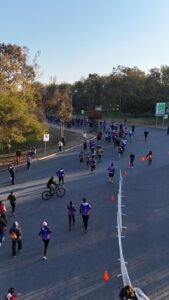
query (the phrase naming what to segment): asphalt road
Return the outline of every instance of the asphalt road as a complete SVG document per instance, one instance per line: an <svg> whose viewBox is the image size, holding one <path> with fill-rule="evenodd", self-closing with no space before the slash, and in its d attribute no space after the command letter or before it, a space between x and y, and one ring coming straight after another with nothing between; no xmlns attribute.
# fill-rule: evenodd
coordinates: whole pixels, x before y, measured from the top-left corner
<svg viewBox="0 0 169 300"><path fill-rule="evenodd" d="M15 217L11 217L9 205L7 201L9 228L14 220L18 220L23 231L23 252L14 259L11 256L11 242L7 232L6 238L0 250L0 295L2 299L8 288L14 286L22 295L20 299L29 300L41 299L56 300L73 300L77 299L88 300L116 300L122 284L122 278L116 276L120 273L119 256L116 225L117 202L111 200L111 195L117 195L119 175L119 168L124 176L124 196L123 200L125 205L123 211L126 215L123 219L123 223L127 228L123 242L123 250L130 278L134 286L141 287L152 300L162 300L169 299L169 263L168 259L169 253L169 239L168 235L169 205L168 197L169 193L168 177L169 163L169 138L164 130L154 129L149 129L149 136L146 144L143 140L143 128L137 128L132 143L128 143L123 157L119 160L116 152L112 145L107 145L102 141L104 152L102 161L97 166L95 174L91 175L85 166L81 166L78 158L80 147L47 160L34 162L31 170L27 171L24 167L18 168L16 175L16 183L13 188L17 198L17 209ZM66 172L66 196L59 198L55 197L48 201L42 201L41 195L48 178L56 172L62 166ZM43 247L42 242L38 234L41 224L46 219L52 231L52 237L49 248L47 261L43 261ZM87 234L84 233L81 217L79 213L79 207L84 196L92 206L89 222L89 229ZM12 188L9 182L9 176L7 172L0 172L0 200L6 199L9 192ZM68 228L67 204L72 199L77 207L75 228L70 232ZM115 179L113 185L108 182L107 168L110 162L114 162L116 167ZM150 150L154 152L152 165L148 166L146 161L142 162L139 158ZM128 169L129 154L132 150L136 156L134 169ZM103 274L106 269L111 277L108 282L103 282Z"/></svg>

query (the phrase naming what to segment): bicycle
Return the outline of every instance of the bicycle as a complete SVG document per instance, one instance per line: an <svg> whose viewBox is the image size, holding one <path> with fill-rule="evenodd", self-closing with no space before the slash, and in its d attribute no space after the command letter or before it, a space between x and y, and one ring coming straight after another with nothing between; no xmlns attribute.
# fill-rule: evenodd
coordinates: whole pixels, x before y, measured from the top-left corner
<svg viewBox="0 0 169 300"><path fill-rule="evenodd" d="M58 185L54 187L49 187L51 188L45 191L41 193L43 194L41 195L43 200L48 200L53 196L56 194L58 197L62 197L64 196L66 191L64 187Z"/></svg>

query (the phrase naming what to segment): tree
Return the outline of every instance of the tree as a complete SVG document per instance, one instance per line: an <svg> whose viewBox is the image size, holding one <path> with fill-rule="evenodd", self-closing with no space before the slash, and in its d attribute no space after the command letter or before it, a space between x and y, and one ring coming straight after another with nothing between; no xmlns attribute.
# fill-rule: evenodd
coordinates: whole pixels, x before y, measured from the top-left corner
<svg viewBox="0 0 169 300"><path fill-rule="evenodd" d="M3 144L7 144L9 140L21 143L27 140L38 139L42 138L42 135L44 131L44 127L41 124L37 119L35 115L30 112L28 104L23 101L17 96L13 94L0 94L0 118L1 122L0 131L0 138Z"/></svg>
<svg viewBox="0 0 169 300"><path fill-rule="evenodd" d="M16 45L0 43L0 114L1 118L0 138L3 143L6 143L9 138L12 141L22 142L30 138L35 138L39 139L42 133L44 128L43 123L42 107L40 105L37 110L38 101L36 95L37 89L33 85L35 78L36 74L35 70L37 66L36 60L35 58L34 64L30 65L28 62L28 57L29 51L27 47L21 47Z"/></svg>
<svg viewBox="0 0 169 300"><path fill-rule="evenodd" d="M27 47L21 47L16 45L0 43L0 69L1 79L0 90L6 91L7 90L15 90L17 91L22 89L26 89L27 85L32 83L34 81L35 77L35 71L34 66L27 63L29 51Z"/></svg>

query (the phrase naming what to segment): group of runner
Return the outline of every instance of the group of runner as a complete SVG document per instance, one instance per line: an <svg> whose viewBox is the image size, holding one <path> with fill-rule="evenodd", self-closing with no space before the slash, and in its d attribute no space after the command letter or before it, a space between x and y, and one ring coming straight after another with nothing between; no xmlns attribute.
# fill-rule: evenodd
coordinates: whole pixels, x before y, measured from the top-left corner
<svg viewBox="0 0 169 300"><path fill-rule="evenodd" d="M119 159L126 147L128 139L131 142L134 134L135 126L132 126L131 130L128 130L127 126L111 122L110 126L111 127L107 129L105 121L99 125L99 135L97 135L97 140L90 140L84 139L83 144L83 148L79 155L80 164L86 164L86 168L90 168L91 173L94 173L97 163L100 163L102 157L103 151L101 143L104 134L105 143L113 145L117 150ZM12 226L8 230L12 245L12 256L16 258L16 254L21 252L23 248L22 241L22 231L17 221L14 221ZM43 250L43 259L46 260L47 258L47 253L52 234L52 231L49 226L47 221L43 221L39 232L39 236L41 236L44 247ZM8 227L8 223L6 211L6 207L2 201L0 201L0 248L5 238L5 233ZM89 218L91 207L90 203L84 198L79 208L79 211L82 217L85 233L87 232ZM71 231L75 224L75 217L77 210L75 204L71 200L67 206L68 223L69 229ZM7 196L11 206L11 215L14 216L16 211L16 197L13 191ZM64 185L65 172L63 168L60 168L56 173L58 180L59 185ZM115 166L113 162L111 162L107 169L108 169L109 180L112 184L115 173ZM8 298L5 299L15 300L17 295L17 294L12 287L8 292ZM57 185L55 181L54 176L50 176L52 177L48 180L47 187L50 189L52 185ZM12 179L12 184L14 184L14 166L10 165L8 169ZM130 156L130 162L129 167L133 168L135 156L131 151ZM146 157L150 164L152 161L152 150L150 150ZM145 142L147 141L148 131L145 131L144 134Z"/></svg>

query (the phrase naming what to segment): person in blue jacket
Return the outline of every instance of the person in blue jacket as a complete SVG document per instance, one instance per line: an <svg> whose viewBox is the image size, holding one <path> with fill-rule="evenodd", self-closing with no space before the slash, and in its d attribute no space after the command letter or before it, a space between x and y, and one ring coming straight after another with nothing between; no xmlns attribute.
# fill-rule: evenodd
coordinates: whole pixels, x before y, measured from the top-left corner
<svg viewBox="0 0 169 300"><path fill-rule="evenodd" d="M42 240L44 244L44 254L43 259L46 260L47 258L47 251L48 247L51 237L51 233L52 233L48 226L47 222L45 220L42 224L42 226L40 230L39 235L40 236L42 237Z"/></svg>
<svg viewBox="0 0 169 300"><path fill-rule="evenodd" d="M56 173L57 176L59 180L59 185L62 185L60 184L64 185L64 184L65 170L64 172L63 168L60 168Z"/></svg>

